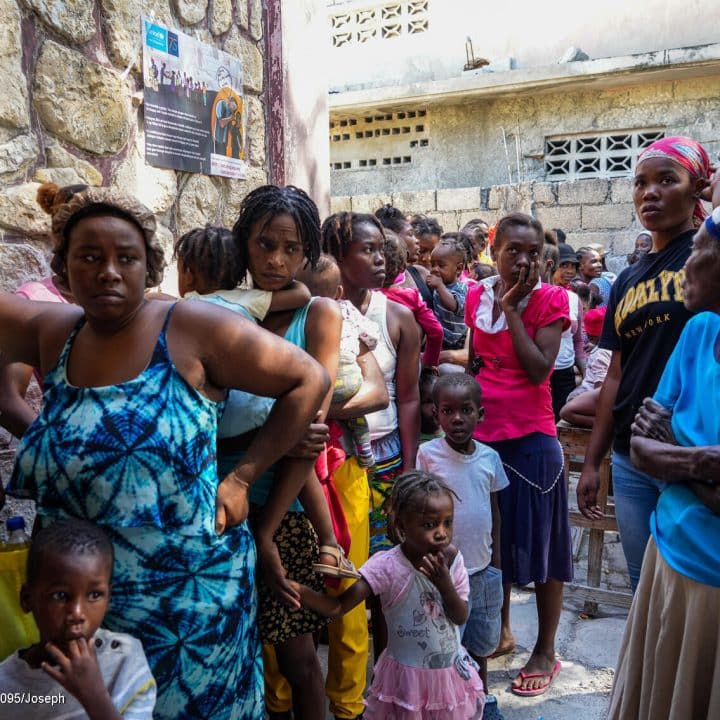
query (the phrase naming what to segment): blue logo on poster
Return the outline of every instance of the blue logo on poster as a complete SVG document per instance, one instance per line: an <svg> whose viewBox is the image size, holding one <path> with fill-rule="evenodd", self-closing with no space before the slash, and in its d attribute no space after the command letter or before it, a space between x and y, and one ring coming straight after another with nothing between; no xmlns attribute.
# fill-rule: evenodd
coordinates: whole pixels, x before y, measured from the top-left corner
<svg viewBox="0 0 720 720"><path fill-rule="evenodd" d="M167 32L164 28L146 21L145 25L146 31L146 43L148 47L154 48L163 52L167 52Z"/></svg>
<svg viewBox="0 0 720 720"><path fill-rule="evenodd" d="M167 50L168 54L173 55L179 58L179 44L178 37L175 33L168 31L167 36L168 46Z"/></svg>

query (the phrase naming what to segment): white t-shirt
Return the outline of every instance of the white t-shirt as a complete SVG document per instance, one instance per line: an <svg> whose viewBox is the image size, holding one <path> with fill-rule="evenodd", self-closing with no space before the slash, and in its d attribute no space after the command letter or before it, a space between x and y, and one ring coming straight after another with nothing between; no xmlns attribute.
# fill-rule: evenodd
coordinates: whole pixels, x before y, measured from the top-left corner
<svg viewBox="0 0 720 720"><path fill-rule="evenodd" d="M149 667L140 641L130 635L99 629L92 640L101 642L96 648L96 656L101 673L113 703L126 720L151 720L156 698L156 684ZM87 714L75 697L41 669L34 669L16 652L0 663L0 718L21 718L25 720L87 720Z"/></svg>
<svg viewBox="0 0 720 720"><path fill-rule="evenodd" d="M612 358L612 351L595 346L588 356L586 368L586 373L581 384L568 395L568 401L590 390L595 389L598 384L603 382L607 374Z"/></svg>
<svg viewBox="0 0 720 720"><path fill-rule="evenodd" d="M570 290L566 290L568 296L571 325L567 329L562 332L559 350L554 367L556 369L566 369L572 367L575 363L575 350L573 340L573 336L577 329L578 318L580 310L580 300L578 295Z"/></svg>
<svg viewBox="0 0 720 720"><path fill-rule="evenodd" d="M462 552L469 575L475 573L489 566L492 556L492 514L490 493L499 491L509 485L500 457L494 449L474 440L475 450L470 456L454 451L443 437L423 443L418 450L416 465L419 469L436 474L445 480L462 501L455 501L453 543Z"/></svg>

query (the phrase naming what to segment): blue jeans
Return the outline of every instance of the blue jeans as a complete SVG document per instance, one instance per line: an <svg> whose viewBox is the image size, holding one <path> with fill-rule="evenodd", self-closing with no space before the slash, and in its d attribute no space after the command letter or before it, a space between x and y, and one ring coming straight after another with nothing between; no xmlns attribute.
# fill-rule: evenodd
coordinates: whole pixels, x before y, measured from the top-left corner
<svg viewBox="0 0 720 720"><path fill-rule="evenodd" d="M639 580L643 557L650 534L650 517L655 508L661 491L665 484L640 471L634 467L628 455L612 451L612 475L616 515L623 550L627 564L632 588L634 593Z"/></svg>
<svg viewBox="0 0 720 720"><path fill-rule="evenodd" d="M463 645L475 658L485 658L494 652L500 639L501 625L501 610L503 602L502 572L489 564L486 568L469 576L470 589L469 604L469 615L466 624L460 628Z"/></svg>

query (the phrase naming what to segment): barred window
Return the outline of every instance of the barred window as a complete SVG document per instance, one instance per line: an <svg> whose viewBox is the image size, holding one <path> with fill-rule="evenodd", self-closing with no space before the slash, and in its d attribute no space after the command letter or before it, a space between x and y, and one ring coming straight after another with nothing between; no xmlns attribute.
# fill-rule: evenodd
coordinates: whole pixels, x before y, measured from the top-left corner
<svg viewBox="0 0 720 720"><path fill-rule="evenodd" d="M337 4L329 6L336 11L329 14L333 47L340 47L360 44L375 40L396 38L406 35L413 35L427 32L429 25L429 0L403 0L399 2L375 5L363 8L348 8L344 11L338 13Z"/></svg>
<svg viewBox="0 0 720 720"><path fill-rule="evenodd" d="M544 162L546 179L568 179L627 176L631 174L636 160L640 152L653 142L665 136L665 131L661 129L645 129L628 132L612 132L590 135L555 137L546 138Z"/></svg>

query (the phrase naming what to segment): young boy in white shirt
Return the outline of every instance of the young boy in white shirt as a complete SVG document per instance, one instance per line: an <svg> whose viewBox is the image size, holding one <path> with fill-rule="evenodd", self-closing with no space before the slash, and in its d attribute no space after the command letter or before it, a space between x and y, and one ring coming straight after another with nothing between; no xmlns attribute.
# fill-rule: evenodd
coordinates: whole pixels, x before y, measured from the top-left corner
<svg viewBox="0 0 720 720"><path fill-rule="evenodd" d="M89 720L151 720L156 697L156 686L140 641L126 634L111 632L100 627L109 603L113 560L113 547L107 535L96 525L80 520L62 520L40 531L33 540L29 551L27 579L21 590L21 607L26 612L32 612L39 631L40 642L16 652L0 663L0 718L16 717L25 720Z"/></svg>
<svg viewBox="0 0 720 720"><path fill-rule="evenodd" d="M455 506L453 542L463 554L470 578L470 614L462 632L462 643L480 666L480 674L487 693L487 658L495 650L500 637L503 591L499 552L500 519L496 493L510 484L497 451L473 439L473 431L484 415L480 387L472 376L462 373L453 373L439 377L433 388L434 411L445 436L426 442L419 447L416 468L440 475L461 500ZM499 717L495 699L488 695L484 718Z"/></svg>

